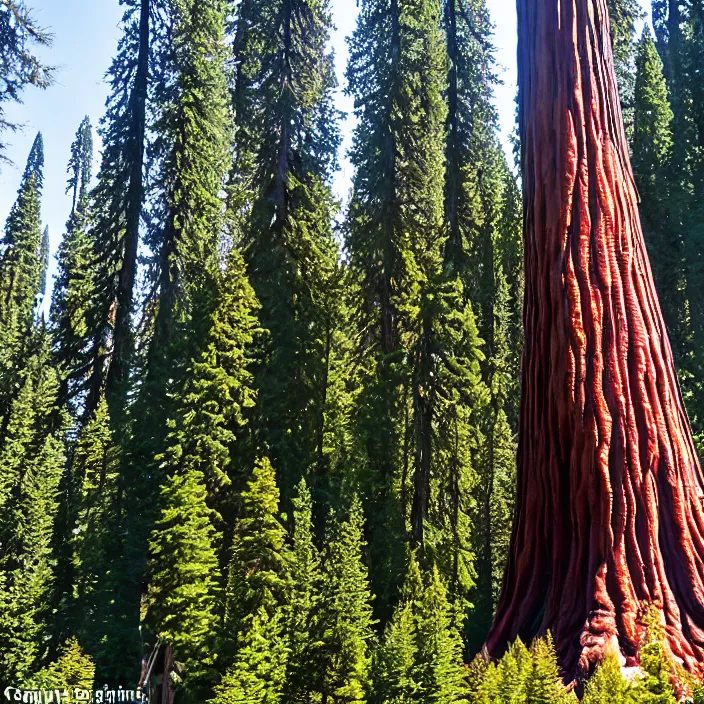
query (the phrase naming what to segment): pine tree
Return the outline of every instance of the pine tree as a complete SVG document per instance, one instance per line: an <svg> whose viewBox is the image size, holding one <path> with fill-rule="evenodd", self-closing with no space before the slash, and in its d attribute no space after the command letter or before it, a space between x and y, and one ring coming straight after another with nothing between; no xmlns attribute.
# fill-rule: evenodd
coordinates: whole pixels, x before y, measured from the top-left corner
<svg viewBox="0 0 704 704"><path fill-rule="evenodd" d="M97 184L91 198L92 226L90 234L101 257L94 268L95 299L90 318L91 346L90 355L91 371L89 411L95 407L106 378L114 418L125 401L124 396L133 361L134 343L132 326L140 226L144 199L144 162L148 88L150 83L149 60L152 36L158 31L151 24L151 18L158 16L152 10L153 0L126 0L118 52L108 72L110 91L106 112L99 129L103 145L103 152ZM105 358L110 349L112 353L106 364Z"/></svg>
<svg viewBox="0 0 704 704"><path fill-rule="evenodd" d="M42 302L47 292L47 282L50 252L50 241L49 226L46 225L43 231L39 257L40 263L40 281L38 291L39 297Z"/></svg>
<svg viewBox="0 0 704 704"><path fill-rule="evenodd" d="M633 167L641 197L641 215L657 288L663 295L663 312L675 352L681 360L685 351L686 323L682 318L685 312L683 259L681 234L670 219L670 173L672 154L672 126L673 114L669 104L662 63L657 53L650 31L647 27L638 45L636 88L635 125L633 140Z"/></svg>
<svg viewBox="0 0 704 704"><path fill-rule="evenodd" d="M397 606L391 619L385 627L382 643L374 650L372 671L373 689L372 701L379 704L404 704L415 701L418 688L415 669L417 653L416 634L416 618L411 603L405 602Z"/></svg>
<svg viewBox="0 0 704 704"><path fill-rule="evenodd" d="M302 478L297 488L297 496L293 500L293 524L290 577L290 590L286 607L286 633L289 651L288 666L286 674L285 699L291 702L309 702L314 691L319 691L322 679L321 668L320 643L316 641L316 618L321 608L321 591L323 584L320 555L315 540L313 521L313 505L310 491Z"/></svg>
<svg viewBox="0 0 704 704"><path fill-rule="evenodd" d="M68 702L76 702L81 700L74 698L75 690L93 691L95 680L95 666L90 657L85 654L76 638L70 638L64 643L61 654L56 660L40 670L37 674L33 676L27 688L43 690L57 690L69 692Z"/></svg>
<svg viewBox="0 0 704 704"><path fill-rule="evenodd" d="M488 388L483 393L477 379L468 406L472 411L467 461L472 466L471 482L465 479L464 490L451 499L454 506L461 503L468 490L473 494L476 507L471 517L472 533L463 536L465 570L473 573L472 552L476 553L476 615L468 622L470 650L481 647L493 613L493 600L502 571L503 553L510 510L510 485L514 475L512 425L517 421L518 378L521 338L522 262L520 197L497 135L498 117L491 101L496 80L489 14L485 2L445 1L444 19L450 65L448 88L447 169L445 192L445 218L448 238L444 248L444 269L462 279L465 297L471 301L483 344L481 355L481 378ZM473 580L466 576L461 590L450 582L451 596L466 599ZM452 575L441 562L441 573Z"/></svg>
<svg viewBox="0 0 704 704"><path fill-rule="evenodd" d="M617 78L625 125L628 136L632 137L633 124L635 71L634 64L636 49L634 38L637 22L642 19L643 13L638 0L607 0L607 4L610 20L612 44Z"/></svg>
<svg viewBox="0 0 704 704"><path fill-rule="evenodd" d="M549 632L545 639L537 639L531 646L532 669L526 683L526 704L566 704L576 701L576 697L565 688L560 677L556 654L552 639Z"/></svg>
<svg viewBox="0 0 704 704"><path fill-rule="evenodd" d="M58 507L58 487L65 461L63 442L65 419L55 406L58 389L58 376L49 363L49 340L45 330L41 328L32 334L31 350L20 376L20 388L10 410L5 433L0 444L0 476L3 480L2 488L3 514L0 520L0 581L3 585L0 608L0 677L5 681L23 681L43 653L51 629L50 614L51 589L54 576L52 548L52 535Z"/></svg>
<svg viewBox="0 0 704 704"><path fill-rule="evenodd" d="M429 703L466 704L468 692L464 676L462 655L463 649L463 639L453 617L453 612L438 570L435 566L428 577L425 589L419 603L416 616L418 633L417 675L419 688L419 699Z"/></svg>
<svg viewBox="0 0 704 704"><path fill-rule="evenodd" d="M107 612L111 580L111 534L116 526L116 497L119 467L119 453L110 424L107 402L103 399L82 429L73 449L68 469L62 481L62 502L58 535L65 541L56 552L65 558L59 557L59 590L62 600L59 608L60 622L64 631L77 634L81 643L102 662L101 645L111 626L111 613Z"/></svg>
<svg viewBox="0 0 704 704"><path fill-rule="evenodd" d="M215 664L214 649L218 620L216 609L220 579L211 509L207 507L204 475L186 457L182 465L174 469L162 488L162 512L152 532L150 543L149 588L146 600L147 621L163 647L172 651L178 679L191 695L207 690L207 680L213 677L211 670ZM174 681L176 673L168 672L163 675L171 678L170 686L177 689Z"/></svg>
<svg viewBox="0 0 704 704"><path fill-rule="evenodd" d="M372 571L381 614L394 602L404 563L405 520L410 520L412 543L436 553L448 550L443 568L453 572L457 597L471 589L471 547L468 536L467 508L458 492L474 484L471 447L477 443L477 430L470 404L480 396L477 363L481 356L474 318L456 268L443 262L447 211L460 221L454 188L462 167L448 164L448 181L445 177L447 119L461 126L459 85L468 77L460 73L470 63L455 40L450 82L454 97L448 114L443 94L446 86L447 53L440 27L441 9L437 2L362 3L358 27L350 43L349 90L356 100L358 123L352 157L356 172L348 222L348 244L352 273L360 290L355 315L358 328L359 354L364 361L363 389L358 402L357 431L362 452L362 487L369 501ZM445 16L451 31L451 15L459 8L446 6ZM450 133L459 145L460 135L451 126ZM448 250L458 238L447 234Z"/></svg>
<svg viewBox="0 0 704 704"><path fill-rule="evenodd" d="M252 347L260 332L257 319L258 303L247 277L243 260L238 251L234 248L228 255L227 268L217 276L218 284L214 307L202 352L192 363L185 386L178 398L179 408L167 439L166 461L173 464L187 463L202 472L213 505L223 504L223 490L232 483L230 467L234 445L247 421L247 410L255 405L252 375L250 371Z"/></svg>
<svg viewBox="0 0 704 704"><path fill-rule="evenodd" d="M674 667L664 646L665 638L659 612L652 608L645 616L644 624L647 628L645 643L641 650L641 666L644 676L636 682L636 700L645 704L674 704L677 700L673 686Z"/></svg>
<svg viewBox="0 0 704 704"><path fill-rule="evenodd" d="M229 569L226 599L226 638L237 645L250 629L250 622L262 608L271 620L285 601L288 579L288 559L286 551L286 532L279 519L279 492L276 482L275 471L268 458L257 460L246 489L241 494L241 515L235 524L232 554Z"/></svg>
<svg viewBox="0 0 704 704"><path fill-rule="evenodd" d="M324 444L332 339L336 334L341 293L337 245L330 225L337 208L331 193L330 181L339 142L336 111L331 104L336 76L327 43L332 25L328 0L253 0L239 4L234 33L235 63L236 156L233 181L238 191L238 230L232 234L243 248L251 281L261 304L261 324L269 332L259 354L254 378L258 396L255 430L260 447L267 447L278 473L284 507L288 507L299 479L310 474L326 475Z"/></svg>
<svg viewBox="0 0 704 704"><path fill-rule="evenodd" d="M220 197L228 164L230 122L227 103L227 86L225 76L225 3L218 0L196 3L191 0L171 0L167 5L169 20L172 24L169 51L165 53L161 70L169 79L166 84L155 129L158 135L154 149L160 162L158 185L153 195L158 215L146 241L154 252L153 259L155 292L147 310L154 309L147 369L148 391L165 396L167 379L172 379L176 389L196 351L211 310L214 278L218 266L223 207Z"/></svg>
<svg viewBox="0 0 704 704"><path fill-rule="evenodd" d="M247 632L242 640L233 665L226 673L217 688L215 697L211 700L211 704L278 704L283 701L281 694L284 686L288 653L286 647L279 611L271 615L263 605L252 615Z"/></svg>
<svg viewBox="0 0 704 704"><path fill-rule="evenodd" d="M42 270L40 257L42 240L40 201L43 184L44 153L42 135L37 134L29 155L16 200L12 207L5 226L5 233L0 250L0 417L7 413L18 372L22 364L22 351L34 323L34 309L41 286Z"/></svg>
<svg viewBox="0 0 704 704"><path fill-rule="evenodd" d="M634 687L629 681L625 679L621 671L621 667L618 657L614 655L608 655L588 681L586 687L583 704L634 704L640 700Z"/></svg>
<svg viewBox="0 0 704 704"><path fill-rule="evenodd" d="M39 58L32 53L33 46L47 46L51 44L51 35L37 25L23 2L14 0L3 0L0 6L0 46L2 46L2 57L0 61L0 74L3 78L3 84L0 90L0 163L8 160L5 155L6 143L3 133L9 130L14 132L19 126L8 119L3 103L12 102L21 102L21 92L28 85L44 88L48 87L52 80L53 69L42 64Z"/></svg>
<svg viewBox="0 0 704 704"><path fill-rule="evenodd" d="M229 266L220 279L219 294L203 353L192 365L167 442L168 448L162 463L171 474L162 487L162 514L152 533L150 583L147 620L154 630L154 635L165 647L171 647L186 690L199 692L212 680L214 660L211 655L218 625L217 597L220 586L218 553L221 537L214 526L223 520L211 507L223 505L222 489L232 483L228 471L236 433L244 423L244 411L254 403L247 354L256 330L256 300L245 275L242 260L235 250L229 256Z"/></svg>
<svg viewBox="0 0 704 704"><path fill-rule="evenodd" d="M509 647L498 663L492 663L480 670L475 661L471 668L473 674L470 678L471 701L475 704L494 704L498 702L505 704L525 704L527 695L526 691L527 683L532 671L533 663L530 651L519 639Z"/></svg>
<svg viewBox="0 0 704 704"><path fill-rule="evenodd" d="M72 199L72 208L58 256L58 274L53 290L50 316L56 352L55 359L64 376L61 400L73 399L84 390L86 374L90 369L90 342L89 338L91 309L94 303L93 273L98 253L88 231L90 222L89 203L89 190L92 171L93 151L92 128L87 116L81 123L71 148L71 156L68 167L69 176L67 190Z"/></svg>
<svg viewBox="0 0 704 704"><path fill-rule="evenodd" d="M320 695L323 701L340 701L349 704L365 704L370 689L371 663L369 648L373 636L372 599L369 587L368 572L363 560L363 554L365 546L363 534L363 515L360 499L354 497L345 520L331 522L328 528L327 542L328 548L324 556L323 569L323 587L320 612L317 618L317 638L321 641L324 672Z"/></svg>

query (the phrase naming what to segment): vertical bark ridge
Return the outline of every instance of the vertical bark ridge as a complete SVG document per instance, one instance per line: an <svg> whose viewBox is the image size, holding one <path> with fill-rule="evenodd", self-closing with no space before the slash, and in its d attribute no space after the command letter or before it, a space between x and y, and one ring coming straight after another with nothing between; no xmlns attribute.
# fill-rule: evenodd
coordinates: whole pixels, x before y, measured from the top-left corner
<svg viewBox="0 0 704 704"><path fill-rule="evenodd" d="M530 639L551 629L567 677L587 672L616 644L628 665L637 665L644 634L643 611L651 605L660 610L669 649L689 670L701 673L704 660L704 485L644 244L614 70L605 0L517 0L519 19L519 74L525 226L526 295L524 312L525 342L519 452L517 510L503 592L486 648L496 656L516 637Z"/></svg>

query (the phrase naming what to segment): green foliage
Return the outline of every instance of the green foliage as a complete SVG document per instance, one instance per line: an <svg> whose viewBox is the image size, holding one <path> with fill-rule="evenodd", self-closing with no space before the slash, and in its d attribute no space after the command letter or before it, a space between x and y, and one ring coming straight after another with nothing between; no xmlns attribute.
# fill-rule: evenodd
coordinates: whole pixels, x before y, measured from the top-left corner
<svg viewBox="0 0 704 704"><path fill-rule="evenodd" d="M92 127L87 116L81 123L72 146L68 170L69 177L67 191L72 197L72 209L58 254L58 273L53 290L50 317L55 349L55 362L65 376L62 396L73 398L84 389L90 361L91 343L89 334L94 296L93 266L97 253L88 230L90 221L89 200L89 188L92 170L93 152Z"/></svg>
<svg viewBox="0 0 704 704"><path fill-rule="evenodd" d="M0 520L0 583L4 584L0 597L0 677L4 681L22 681L42 655L51 626L50 600L54 569L52 538L59 503L58 488L65 461L63 441L65 418L55 407L58 389L57 373L49 364L48 336L42 328L32 335L31 352L20 377L20 388L8 414L7 429L0 443L0 465L2 513Z"/></svg>
<svg viewBox="0 0 704 704"><path fill-rule="evenodd" d="M144 194L144 162L150 44L156 29L150 23L151 18L161 16L151 12L152 3L147 0L126 0L117 53L107 74L110 90L105 113L99 128L103 146L101 163L96 186L91 196L91 220L90 237L95 242L96 260L92 268L94 298L89 319L91 347L89 361L90 384L89 409L94 407L105 381L115 421L122 411L134 360L134 337L132 322L140 224Z"/></svg>
<svg viewBox="0 0 704 704"><path fill-rule="evenodd" d="M373 635L372 601L367 568L364 562L363 514L360 499L354 496L345 520L331 520L326 538L327 548L324 554L323 567L323 582L320 611L317 617L317 637L322 643L323 678L321 692L324 700L341 701L351 704L366 704L371 682L371 661L369 648Z"/></svg>
<svg viewBox="0 0 704 704"><path fill-rule="evenodd" d="M290 652L286 674L285 699L291 702L307 702L313 693L319 689L322 680L320 650L320 643L316 641L316 622L321 606L321 592L323 581L320 552L316 546L313 523L313 505L310 492L304 479L297 486L297 496L293 500L293 525L289 593L286 608L286 634Z"/></svg>
<svg viewBox="0 0 704 704"><path fill-rule="evenodd" d="M634 68L636 24L643 18L643 11L638 0L606 0L610 19L612 44L617 78L627 135L631 136L633 127L634 87L635 73Z"/></svg>
<svg viewBox="0 0 704 704"><path fill-rule="evenodd" d="M332 24L328 0L254 0L240 3L235 21L235 60L237 67L234 86L237 132L233 181L241 190L233 238L243 249L251 282L261 303L260 322L268 333L258 352L254 378L258 396L255 430L257 443L269 453L278 473L284 506L287 511L297 482L313 472L324 479L330 470L329 437L331 418L328 390L344 318L341 314L342 293L337 244L331 227L337 208L329 184L339 142L336 111L332 107L332 96L336 83L332 59L327 45Z"/></svg>
<svg viewBox="0 0 704 704"><path fill-rule="evenodd" d="M42 690L55 690L68 691L69 697L63 701L74 702L81 701L74 697L74 689L93 691L95 682L95 666L90 657L85 654L76 638L70 638L66 642L58 659L39 671L25 687Z"/></svg>
<svg viewBox="0 0 704 704"><path fill-rule="evenodd" d="M454 621L452 608L447 599L447 593L441 579L438 569L434 568L428 577L426 587L417 607L417 662L416 666L419 695L422 701L434 704L467 704L467 688L462 660L463 643L461 635Z"/></svg>
<svg viewBox="0 0 704 704"><path fill-rule="evenodd" d="M288 575L288 561L285 544L286 532L279 519L279 492L276 482L275 471L268 458L258 459L246 487L241 496L242 508L240 517L236 523L228 578L226 598L226 618L227 638L237 641L251 629L249 623L262 608L272 620L285 598Z"/></svg>
<svg viewBox="0 0 704 704"><path fill-rule="evenodd" d="M551 636L548 634L547 638L535 640L529 649L518 639L498 662L489 664L476 662L470 667L471 704L577 704L577 698L563 685Z"/></svg>
<svg viewBox="0 0 704 704"><path fill-rule="evenodd" d="M44 65L33 52L34 47L51 45L51 35L37 25L23 2L14 0L3 0L0 6L0 75L2 75L2 86L0 90L0 162L8 160L4 154L6 146L2 132L17 130L19 126L7 118L3 103L12 102L21 102L21 91L29 85L45 88L51 84L53 69Z"/></svg>
<svg viewBox="0 0 704 704"><path fill-rule="evenodd" d="M234 663L216 689L216 696L211 700L212 704L277 704L282 701L282 691L285 679L287 653L279 613L271 616L263 606L253 613L246 633L241 640L239 649Z"/></svg>
<svg viewBox="0 0 704 704"><path fill-rule="evenodd" d="M403 704L414 701L419 688L416 678L417 642L416 620L412 603L406 602L397 607L385 628L382 641L374 651L372 675L373 683L373 696L372 701L381 704Z"/></svg>
<svg viewBox="0 0 704 704"><path fill-rule="evenodd" d="M632 683L625 679L621 671L621 667L618 657L614 655L608 655L592 676L587 683L583 704L633 704L638 701L637 689Z"/></svg>
<svg viewBox="0 0 704 704"><path fill-rule="evenodd" d="M173 647L177 666L182 672L182 679L187 689L193 689L214 663L214 645L217 625L216 602L219 584L218 565L215 543L216 537L206 499L206 493L203 474L186 463L174 469L162 488L163 508L152 533L150 544L150 585L146 600L147 622L152 628L156 639Z"/></svg>
<svg viewBox="0 0 704 704"><path fill-rule="evenodd" d="M41 262L42 235L40 205L43 182L44 149L42 136L38 133L31 149L15 202L6 221L4 238L0 247L0 416L4 416L7 412L22 364L27 360L24 356L26 343L34 323L34 312L36 300L40 292L43 272Z"/></svg>

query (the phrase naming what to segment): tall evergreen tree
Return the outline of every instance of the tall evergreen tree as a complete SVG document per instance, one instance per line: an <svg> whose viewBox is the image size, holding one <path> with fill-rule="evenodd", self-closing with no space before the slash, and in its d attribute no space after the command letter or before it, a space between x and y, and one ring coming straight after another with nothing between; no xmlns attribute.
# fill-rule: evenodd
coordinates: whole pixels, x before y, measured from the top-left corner
<svg viewBox="0 0 704 704"><path fill-rule="evenodd" d="M21 369L22 353L34 323L34 310L41 286L42 272L40 255L42 243L41 210L40 200L43 184L44 153L42 135L37 134L28 158L16 200L7 219L4 236L0 250L0 417L6 417L18 373Z"/></svg>
<svg viewBox="0 0 704 704"><path fill-rule="evenodd" d="M287 701L303 703L309 701L314 692L319 691L322 679L321 670L320 644L316 639L316 618L321 608L321 591L323 583L320 554L315 542L313 519L313 505L310 491L302 478L297 488L297 494L293 501L293 522L290 591L286 608L286 633L289 650L288 665L286 676L285 697Z"/></svg>
<svg viewBox="0 0 704 704"><path fill-rule="evenodd" d="M635 68L634 63L636 52L635 38L636 24L644 15L638 0L606 0L610 19L614 59L618 84L624 119L628 136L632 137L634 110Z"/></svg>
<svg viewBox="0 0 704 704"><path fill-rule="evenodd" d="M156 30L150 23L155 16L152 0L124 0L125 11L117 54L108 72L110 91L106 112L100 127L103 151L97 185L92 195L93 224L91 234L101 258L94 270L96 296L91 317L91 394L88 401L89 411L96 405L106 376L114 417L122 404L133 360L134 344L132 325L140 225L144 198L144 162L150 51L152 37ZM111 352L108 363L104 359Z"/></svg>
<svg viewBox="0 0 704 704"><path fill-rule="evenodd" d="M219 0L200 2L174 0L159 6L159 23L153 32L169 30L160 43L157 117L153 124L155 136L154 152L156 181L151 193L152 221L146 242L151 254L143 326L143 357L137 396L129 409L129 427L113 416L117 429L125 435L117 440L123 448L117 501L131 511L119 513L113 562L122 575L118 623L130 624L132 634L129 645L124 642L113 662L124 663L122 678L127 677L127 655L130 651L134 668L140 661L133 651L142 647L139 635L140 609L146 577L149 536L162 508L159 489L166 475L160 459L170 447L168 422L177 418L187 373L204 348L217 298L220 269L220 243L224 208L221 195L228 162L230 126L225 75L225 4ZM123 399L114 407L118 416L124 404L124 374L105 386L109 401ZM142 14L138 25L133 23L129 41L141 51L144 43L137 31L143 29ZM128 287L116 289L110 304L127 294ZM124 260L113 272L129 265L130 254L124 249ZM124 60L132 67L135 51L125 53ZM121 304L125 315L129 316L127 304ZM132 245L122 239L121 249ZM140 199L128 201L136 208ZM122 350L129 356L130 343ZM132 173L137 182L136 164ZM127 120L125 130L133 124Z"/></svg>
<svg viewBox="0 0 704 704"><path fill-rule="evenodd" d="M635 92L635 126L632 144L632 158L634 173L641 197L640 212L657 288L662 294L663 313L675 354L681 363L687 351L687 311L683 233L676 223L676 211L671 202L672 162L673 137L672 132L673 115L670 105L661 61L649 30L646 26L638 46Z"/></svg>
<svg viewBox="0 0 704 704"><path fill-rule="evenodd" d="M279 492L276 482L275 471L268 459L262 459L257 461L247 485L241 496L242 509L240 518L236 521L228 578L226 598L225 638L237 645L246 634L252 620L263 607L268 619L273 619L285 602L288 574L288 561L286 549L286 532L279 519Z"/></svg>
<svg viewBox="0 0 704 704"><path fill-rule="evenodd" d="M460 141L459 130L464 128L458 89L471 60L457 49L449 80L456 99L448 114L444 98L447 70L447 53L440 27L442 7L434 1L417 2L362 3L358 27L350 43L349 89L355 100L359 119L352 156L356 171L348 225L349 261L359 289L356 318L365 376L356 419L362 455L362 485L370 507L372 574L383 613L394 600L405 561L405 520L410 521L410 536L415 545L441 551L448 547L447 564L457 578L457 592L465 595L471 586L471 549L467 532L469 522L459 493L473 484L471 447L478 442L471 406L481 395L478 363L481 357L477 329L463 287L457 280L458 266L445 266L442 251L458 241L444 227L445 213L453 210L454 227L461 228L455 187L462 176L460 164L445 181L445 128L454 108L455 129L449 128L453 139ZM445 17L451 29L453 12L462 17L461 7L446 7ZM441 546L448 529L452 537ZM463 154L472 149L462 142Z"/></svg>
<svg viewBox="0 0 704 704"><path fill-rule="evenodd" d="M229 266L220 278L218 301L212 316L204 352L192 364L187 383L180 397L177 415L172 424L162 465L169 474L162 488L162 513L152 533L150 580L147 621L163 646L171 649L184 686L192 695L203 694L214 680L213 646L217 639L219 617L217 596L222 585L218 555L221 551L223 519L213 508L228 507L222 490L231 484L230 465L233 445L244 420L244 412L254 404L247 354L257 327L256 299L244 273L243 261L235 250L229 255Z"/></svg>
<svg viewBox="0 0 704 704"><path fill-rule="evenodd" d="M417 607L418 651L416 668L420 699L430 703L467 704L467 687L464 676L462 655L463 643L461 632L454 621L453 612L438 570L434 567L427 580L427 584Z"/></svg>
<svg viewBox="0 0 704 704"><path fill-rule="evenodd" d="M112 614L108 612L111 565L110 535L116 526L116 495L119 466L119 452L110 423L107 402L103 399L81 430L71 455L69 465L62 482L62 505L60 514L62 521L58 537L66 542L58 552L66 555L65 562L61 563L59 582L63 587L61 593L63 600L59 609L65 632L77 635L83 646L103 664L102 645L109 630Z"/></svg>
<svg viewBox="0 0 704 704"><path fill-rule="evenodd" d="M211 513L206 502L207 494L203 473L186 457L183 465L174 469L162 489L162 512L154 527L150 542L150 583L146 600L147 620L165 651L166 668L163 675L162 690L178 690L177 681L192 696L202 701L204 693L208 693L208 680L213 681L214 651L218 621L216 603L220 582L214 530ZM173 669L168 669L173 661Z"/></svg>
<svg viewBox="0 0 704 704"><path fill-rule="evenodd" d="M4 504L0 523L0 581L3 585L0 607L0 679L9 682L21 682L30 672L44 652L51 628L50 597L55 568L51 542L58 505L58 487L65 460L63 441L66 421L56 407L58 380L56 372L50 365L49 338L42 328L31 333L31 351L20 375L20 387L8 415L5 432L0 443L0 500Z"/></svg>
<svg viewBox="0 0 704 704"><path fill-rule="evenodd" d="M89 190L92 171L93 151L92 127L87 116L81 123L71 148L71 156L69 161L67 193L72 197L72 207L65 233L58 255L58 274L54 285L50 315L56 351L55 360L62 372L64 379L61 396L63 400L73 398L83 390L90 362L90 349L89 330L91 310L94 303L93 273L98 253L88 231L89 225Z"/></svg>
<svg viewBox="0 0 704 704"><path fill-rule="evenodd" d="M258 399L255 429L259 443L268 452L278 471L284 506L288 506L300 477L326 473L324 442L332 350L331 342L337 328L341 291L337 263L338 253L331 222L337 207L331 194L330 181L339 142L336 111L331 104L336 79L328 42L332 24L328 0L253 0L239 3L234 32L235 63L236 157L232 179L238 191L238 230L233 234L244 250L249 275L261 305L261 323L269 335L261 350L255 376Z"/></svg>
<svg viewBox="0 0 704 704"><path fill-rule="evenodd" d="M288 653L284 636L280 611L271 615L263 605L252 614L247 631L243 636L233 664L227 671L217 688L215 697L211 700L211 704L279 704L282 700Z"/></svg>
<svg viewBox="0 0 704 704"><path fill-rule="evenodd" d="M322 642L323 676L320 693L322 701L343 702L351 704L364 704L367 700L371 683L370 643L373 636L372 628L374 624L367 568L364 562L364 552L365 544L363 534L364 523L361 501L355 496L344 521L332 520L328 528L327 542L328 548L325 555L323 574L324 582L321 599L321 608L317 618L317 637Z"/></svg>

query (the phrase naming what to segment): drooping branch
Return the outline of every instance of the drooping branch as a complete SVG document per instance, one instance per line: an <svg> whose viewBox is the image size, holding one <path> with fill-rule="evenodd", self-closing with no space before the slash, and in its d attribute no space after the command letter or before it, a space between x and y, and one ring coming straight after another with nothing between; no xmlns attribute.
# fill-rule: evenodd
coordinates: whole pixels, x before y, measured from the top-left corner
<svg viewBox="0 0 704 704"><path fill-rule="evenodd" d="M704 658L704 539L703 482L646 253L616 85L605 0L518 0L520 113L525 220L525 343L519 453L517 511L503 593L486 648L496 656L517 636L527 640L551 629L567 677L590 670L608 648L617 645L628 665L637 665L644 632L643 609L652 605L661 612L667 643L673 655L692 671L700 671Z"/></svg>

